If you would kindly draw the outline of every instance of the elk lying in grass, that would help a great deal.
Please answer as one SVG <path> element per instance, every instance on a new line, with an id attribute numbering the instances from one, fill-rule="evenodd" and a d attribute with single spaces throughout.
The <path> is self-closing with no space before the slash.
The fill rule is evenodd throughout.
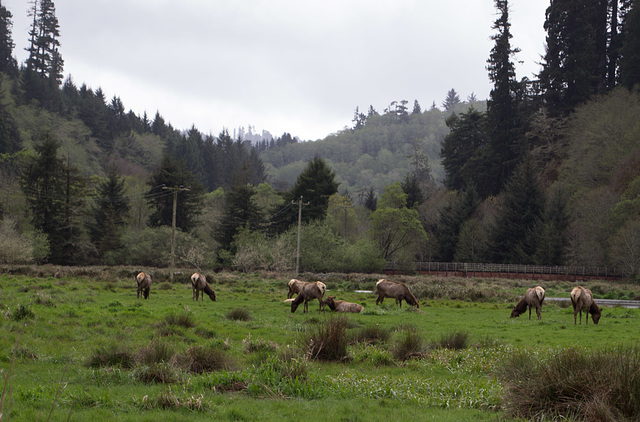
<path id="1" fill-rule="evenodd" d="M 510 318 L 518 317 L 525 312 L 528 306 L 529 312 L 529 319 L 531 319 L 531 311 L 533 307 L 535 307 L 538 320 L 541 320 L 541 309 L 545 296 L 545 290 L 541 286 L 537 286 L 534 288 L 529 288 L 524 295 L 520 301 L 516 304 L 511 313 Z"/>
<path id="2" fill-rule="evenodd" d="M 192 300 L 198 301 L 200 291 L 202 291 L 202 298 L 204 301 L 204 294 L 208 295 L 212 301 L 216 301 L 216 297 L 214 292 L 208 284 L 205 276 L 201 274 L 196 272 L 191 277 L 191 282 L 192 286 L 193 294 Z"/>
<path id="3" fill-rule="evenodd" d="M 292 298 L 295 294 L 299 294 L 302 290 L 304 286 L 312 283 L 313 282 L 308 282 L 302 281 L 295 279 L 291 279 L 288 284 L 289 289 L 288 294 L 288 299 Z"/>
<path id="4" fill-rule="evenodd" d="M 314 299 L 318 299 L 319 303 L 319 311 L 325 312 L 323 297 L 326 290 L 325 284 L 319 281 L 315 281 L 317 282 L 312 282 L 305 285 L 297 296 L 291 303 L 291 312 L 294 313 L 301 302 L 302 303 L 304 301 L 303 313 L 308 311 L 308 302 Z"/>
<path id="5" fill-rule="evenodd" d="M 144 299 L 148 299 L 150 291 L 152 281 L 150 275 L 144 272 L 140 272 L 136 277 L 137 287 L 137 298 L 140 298 L 142 292 Z"/>
<path id="6" fill-rule="evenodd" d="M 408 304 L 419 308 L 419 304 L 417 300 L 404 283 L 391 281 L 384 279 L 380 279 L 376 284 L 376 289 L 378 296 L 376 300 L 376 305 L 382 303 L 385 297 L 395 298 L 396 303 L 401 307 L 402 300 L 405 300 Z"/>
<path id="7" fill-rule="evenodd" d="M 592 292 L 588 289 L 578 286 L 572 289 L 570 296 L 574 312 L 574 325 L 577 323 L 576 318 L 578 311 L 580 314 L 580 322 L 581 324 L 582 312 L 584 309 L 586 318 L 586 325 L 588 322 L 590 313 L 594 324 L 597 325 L 601 316 L 601 310 L 596 303 L 593 298 Z"/>
<path id="8" fill-rule="evenodd" d="M 359 304 L 347 302 L 342 300 L 335 300 L 335 298 L 331 296 L 327 296 L 329 297 L 323 302 L 332 310 L 338 312 L 346 312 L 359 313 L 363 310 L 363 306 Z"/>

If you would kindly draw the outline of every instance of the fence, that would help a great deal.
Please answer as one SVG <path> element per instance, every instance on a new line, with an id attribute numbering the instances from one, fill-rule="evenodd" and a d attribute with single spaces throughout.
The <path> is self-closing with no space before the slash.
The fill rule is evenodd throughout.
<path id="1" fill-rule="evenodd" d="M 507 264 L 473 263 L 427 262 L 387 262 L 384 269 L 385 275 L 415 273 L 446 276 L 477 277 L 524 278 L 567 280 L 574 281 L 578 280 L 599 279 L 608 280 L 625 278 L 616 268 L 604 267 L 572 266 L 550 266 Z"/>

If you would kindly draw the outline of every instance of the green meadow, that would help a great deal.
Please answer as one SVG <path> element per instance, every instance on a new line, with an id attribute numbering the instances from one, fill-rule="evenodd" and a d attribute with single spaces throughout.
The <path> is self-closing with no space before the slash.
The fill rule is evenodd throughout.
<path id="1" fill-rule="evenodd" d="M 330 276 L 327 295 L 362 304 L 365 310 L 359 314 L 318 313 L 318 301 L 309 302 L 309 313 L 291 313 L 286 298 L 288 277 L 271 274 L 218 274 L 211 285 L 218 299 L 194 302 L 187 275 L 170 282 L 161 276 L 155 277 L 149 300 L 137 299 L 133 271 L 99 275 L 4 275 L 0 276 L 0 366 L 3 378 L 2 421 L 87 420 L 97 421 L 206 420 L 238 421 L 305 420 L 373 421 L 399 417 L 405 420 L 476 421 L 514 420 L 513 412 L 508 411 L 507 387 L 500 375 L 513 357 L 524 354 L 543 360 L 564 350 L 601 351 L 638 346 L 640 338 L 640 309 L 604 308 L 599 325 L 574 325 L 572 307 L 549 301 L 544 303 L 541 322 L 527 313 L 516 319 L 508 318 L 517 298 L 535 282 L 500 280 L 467 280 L 408 276 L 404 280 L 420 297 L 420 310 L 398 306 L 388 298 L 378 307 L 372 293 L 356 293 L 355 289 L 372 290 L 377 276 Z M 636 285 L 585 283 L 599 297 L 638 298 Z M 542 283 L 550 296 L 568 297 L 572 284 L 565 282 Z M 340 336 L 313 337 L 325 327 L 344 327 L 344 346 Z M 322 353 L 334 345 L 347 351 L 334 358 L 320 358 Z"/>

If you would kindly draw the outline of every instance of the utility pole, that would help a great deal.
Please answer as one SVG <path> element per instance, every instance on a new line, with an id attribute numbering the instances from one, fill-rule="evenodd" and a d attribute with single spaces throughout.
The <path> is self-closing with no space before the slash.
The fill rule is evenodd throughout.
<path id="1" fill-rule="evenodd" d="M 173 201 L 172 224 L 171 251 L 170 268 L 170 282 L 173 283 L 174 278 L 175 256 L 175 236 L 176 224 L 177 202 L 177 197 L 178 191 L 189 191 L 191 188 L 186 188 L 182 186 L 176 187 L 171 187 L 163 186 L 162 189 L 165 190 L 171 190 L 173 193 Z"/>
<path id="2" fill-rule="evenodd" d="M 302 205 L 309 205 L 309 203 L 303 204 L 302 200 L 303 198 L 301 195 L 298 201 L 298 222 L 297 245 L 296 268 L 296 275 L 299 275 L 300 254 L 301 248 L 301 225 Z M 292 201 L 292 204 L 295 204 L 295 201 Z"/>

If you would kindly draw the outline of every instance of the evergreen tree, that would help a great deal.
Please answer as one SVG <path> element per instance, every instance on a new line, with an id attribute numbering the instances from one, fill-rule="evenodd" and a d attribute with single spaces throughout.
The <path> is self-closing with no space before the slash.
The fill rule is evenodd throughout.
<path id="1" fill-rule="evenodd" d="M 489 233 L 489 240 L 492 262 L 499 263 L 522 264 L 532 264 L 534 260 L 534 254 L 536 250 L 536 235 L 535 230 L 542 217 L 544 206 L 543 194 L 536 179 L 532 163 L 527 158 L 519 167 L 507 183 L 503 193 L 503 201 L 500 207 L 496 220 Z"/>
<path id="2" fill-rule="evenodd" d="M 377 208 L 377 197 L 375 191 L 372 187 L 370 187 L 365 196 L 363 205 L 369 210 L 372 212 L 376 210 Z"/>
<path id="3" fill-rule="evenodd" d="M 33 224 L 35 228 L 42 231 L 47 237 L 50 247 L 49 261 L 56 264 L 75 264 L 81 262 L 83 258 L 80 238 L 82 234 L 79 224 L 79 217 L 82 211 L 82 198 L 84 194 L 84 180 L 78 175 L 78 171 L 67 164 L 57 156 L 60 144 L 51 134 L 47 133 L 41 137 L 41 142 L 33 146 L 36 154 L 26 165 L 21 178 L 21 185 L 31 211 Z"/>
<path id="4" fill-rule="evenodd" d="M 640 83 L 640 6 L 634 2 L 632 8 L 625 17 L 624 22 L 623 39 L 620 54 L 620 83 L 630 89 Z"/>
<path id="5" fill-rule="evenodd" d="M 455 106 L 461 102 L 460 98 L 456 91 L 453 88 L 448 91 L 444 101 L 443 100 L 442 107 L 443 107 L 445 111 L 452 111 Z"/>
<path id="6" fill-rule="evenodd" d="M 301 201 L 306 204 L 302 213 L 302 221 L 306 223 L 310 221 L 324 219 L 326 215 L 330 196 L 338 191 L 338 184 L 335 180 L 335 172 L 321 159 L 317 157 L 310 161 L 301 173 L 292 189 L 285 196 L 285 203 L 297 203 Z M 279 215 L 278 220 L 274 220 L 271 225 L 270 230 L 276 233 L 281 233 L 285 231 L 290 227 L 297 224 L 298 210 L 297 206 L 290 207 L 294 212 Z"/>
<path id="7" fill-rule="evenodd" d="M 486 115 L 471 107 L 467 112 L 459 115 L 453 114 L 445 121 L 451 132 L 443 139 L 441 151 L 442 162 L 445 172 L 445 186 L 451 190 L 463 190 L 467 184 L 473 181 L 486 184 L 482 181 L 478 181 L 479 169 L 475 166 L 476 160 L 471 160 L 475 156 L 479 156 L 482 150 L 487 148 L 487 141 L 485 133 Z"/>
<path id="8" fill-rule="evenodd" d="M 20 150 L 22 144 L 19 130 L 12 116 L 9 112 L 4 102 L 0 100 L 0 154 L 11 154 Z"/>
<path id="9" fill-rule="evenodd" d="M 425 196 L 421 188 L 418 178 L 417 174 L 414 172 L 409 172 L 405 177 L 401 183 L 402 191 L 407 195 L 406 204 L 407 208 L 413 208 L 417 209 L 420 205 L 425 200 Z"/>
<path id="10" fill-rule="evenodd" d="M 59 84 L 62 80 L 63 62 L 62 58 L 59 52 L 60 43 L 59 39 L 60 35 L 58 19 L 55 14 L 55 6 L 53 0 L 40 0 L 34 2 L 33 19 L 33 23 L 29 32 L 30 38 L 30 47 L 26 50 L 30 53 L 27 62 L 27 70 L 39 74 L 42 79 L 48 78 L 55 81 Z"/>
<path id="11" fill-rule="evenodd" d="M 436 227 L 435 234 L 439 247 L 439 259 L 446 262 L 453 261 L 459 241 L 460 233 L 464 223 L 468 220 L 475 210 L 480 202 L 478 195 L 473 184 L 469 184 L 466 189 L 461 191 L 452 201 L 450 204 L 442 208 L 439 213 L 439 219 Z"/>
<path id="12" fill-rule="evenodd" d="M 220 248 L 229 250 L 234 253 L 233 241 L 236 234 L 244 227 L 248 227 L 250 231 L 257 231 L 261 226 L 262 217 L 260 209 L 252 199 L 256 192 L 254 188 L 250 185 L 245 184 L 243 185 L 239 184 L 227 193 L 225 199 L 225 206 L 223 215 L 215 235 L 216 240 L 220 243 Z"/>
<path id="13" fill-rule="evenodd" d="M 607 10 L 608 2 L 604 0 L 554 0 L 547 9 L 544 27 L 547 32 L 547 48 L 540 77 L 544 98 L 553 113 L 565 113 L 589 99 L 591 95 L 601 93 L 607 85 L 607 63 L 608 59 L 607 42 Z"/>
<path id="14" fill-rule="evenodd" d="M 13 56 L 13 51 L 14 45 L 12 36 L 13 16 L 10 11 L 6 9 L 4 5 L 0 4 L 0 72 L 3 72 L 11 74 L 15 74 L 17 67 L 16 61 Z"/>
<path id="15" fill-rule="evenodd" d="M 195 227 L 197 217 L 202 211 L 204 188 L 194 176 L 186 167 L 184 161 L 175 161 L 169 154 L 165 154 L 160 165 L 149 181 L 150 189 L 147 194 L 147 200 L 154 210 L 150 218 L 150 226 L 172 226 L 174 190 L 177 190 L 176 215 L 176 227 L 186 232 Z"/>
<path id="16" fill-rule="evenodd" d="M 497 194 L 511 174 L 522 152 L 523 129 L 519 117 L 519 101 L 522 96 L 520 87 L 515 78 L 515 69 L 512 60 L 513 55 L 521 50 L 510 46 L 511 35 L 509 17 L 509 6 L 507 0 L 494 0 L 499 15 L 492 28 L 498 32 L 492 38 L 495 42 L 488 60 L 489 77 L 494 85 L 487 103 L 487 135 L 489 139 L 490 159 L 485 165 L 492 167 L 489 191 L 482 192 L 483 196 Z"/>
<path id="17" fill-rule="evenodd" d="M 97 192 L 98 196 L 93 211 L 93 221 L 89 228 L 90 237 L 100 257 L 104 256 L 105 252 L 117 250 L 122 247 L 120 238 L 122 229 L 126 223 L 126 216 L 128 215 L 130 207 L 128 198 L 124 196 L 125 188 L 125 181 L 115 171 L 115 169 L 110 169 L 106 180 L 100 183 L 97 188 Z"/>
<path id="18" fill-rule="evenodd" d="M 422 110 L 420 105 L 418 101 L 419 100 L 414 100 L 414 104 L 412 112 L 412 114 L 414 114 L 418 115 L 422 113 Z"/>
<path id="19" fill-rule="evenodd" d="M 567 208 L 568 199 L 566 190 L 561 186 L 556 185 L 552 189 L 543 214 L 542 218 L 536 228 L 536 249 L 534 257 L 534 263 L 542 265 L 564 265 L 564 261 L 565 249 L 567 245 L 566 230 L 569 224 L 569 216 Z"/>

